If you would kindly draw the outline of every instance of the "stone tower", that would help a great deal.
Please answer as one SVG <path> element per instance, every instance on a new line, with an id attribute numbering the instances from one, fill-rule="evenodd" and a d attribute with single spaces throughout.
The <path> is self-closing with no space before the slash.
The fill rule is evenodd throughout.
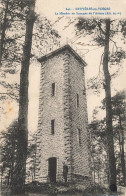
<path id="1" fill-rule="evenodd" d="M 50 182 L 63 181 L 63 162 L 68 166 L 68 181 L 72 182 L 77 179 L 87 179 L 90 177 L 89 160 L 88 136 L 87 129 L 87 109 L 85 88 L 84 75 L 84 67 L 86 64 L 82 58 L 68 45 L 66 45 L 58 49 L 49 54 L 38 59 L 41 64 L 40 94 L 39 103 L 39 116 L 38 123 L 37 146 L 36 175 L 36 180 L 42 182 Z"/>

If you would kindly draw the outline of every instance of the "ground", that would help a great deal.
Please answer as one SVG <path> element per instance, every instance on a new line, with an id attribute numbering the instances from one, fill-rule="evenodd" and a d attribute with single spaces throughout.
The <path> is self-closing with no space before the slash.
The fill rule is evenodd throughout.
<path id="1" fill-rule="evenodd" d="M 118 194 L 114 194 L 109 192 L 106 188 L 100 185 L 94 185 L 91 187 L 86 188 L 88 189 L 83 190 L 74 186 L 74 188 L 70 185 L 66 184 L 58 185 L 60 184 L 56 185 L 45 184 L 40 186 L 38 184 L 37 186 L 32 184 L 26 186 L 26 196 L 126 196 L 126 188 L 124 187 L 118 187 Z M 0 196 L 10 196 L 10 190 L 6 187 L 4 187 L 0 193 Z M 12 196 L 16 196 L 18 195 L 14 195 Z M 23 196 L 25 195 L 21 195 L 19 196 Z"/>

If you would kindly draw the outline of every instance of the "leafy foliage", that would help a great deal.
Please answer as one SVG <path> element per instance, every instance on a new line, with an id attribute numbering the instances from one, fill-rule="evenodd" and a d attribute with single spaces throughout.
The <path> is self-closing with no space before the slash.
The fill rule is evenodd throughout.
<path id="1" fill-rule="evenodd" d="M 1 170 L 2 175 L 5 175 L 2 177 L 7 177 L 8 179 L 8 184 L 9 184 L 13 174 L 15 164 L 16 160 L 17 144 L 17 136 L 18 124 L 16 120 L 8 127 L 7 132 L 3 131 L 1 134 L 1 143 L 2 143 L 0 147 L 1 153 Z"/>
<path id="2" fill-rule="evenodd" d="M 108 182 L 109 175 L 108 170 L 108 160 L 107 143 L 106 130 L 106 126 L 105 119 L 99 120 L 97 120 L 98 111 L 98 107 L 95 112 L 94 120 L 89 124 L 89 127 L 91 135 L 91 144 L 92 164 L 92 173 L 96 172 L 95 173 L 95 179 L 97 182 L 97 176 L 100 171 L 101 181 L 104 182 Z M 117 175 L 117 180 L 118 184 L 124 185 L 125 183 L 125 171 L 124 173 L 125 167 L 122 167 L 122 165 L 125 165 L 125 154 L 123 151 L 125 140 L 124 136 L 125 122 L 125 91 L 123 91 L 116 93 L 112 98 L 112 104 L 113 124 L 113 128 L 114 142 L 116 159 Z M 105 111 L 105 103 L 106 105 L 105 98 L 102 102 L 103 106 L 99 108 Z M 120 125 L 120 121 L 121 119 L 121 123 Z M 100 155 L 102 154 L 103 156 Z"/>
<path id="3" fill-rule="evenodd" d="M 111 78 L 115 78 L 119 73 L 120 69 L 118 68 L 121 67 L 123 63 L 123 61 L 126 57 L 126 52 L 124 48 L 122 46 L 117 40 L 117 36 L 119 36 L 121 40 L 122 43 L 125 43 L 125 39 L 122 39 L 125 37 L 126 29 L 126 20 L 111 20 L 110 23 L 110 27 L 109 40 L 111 47 L 110 47 L 108 63 L 109 63 L 109 68 L 111 75 Z M 105 19 L 91 18 L 93 19 L 86 19 L 82 17 L 81 16 L 78 20 L 77 24 L 75 25 L 77 29 L 77 34 L 79 30 L 79 32 L 83 32 L 83 35 L 88 35 L 92 41 L 92 45 L 98 44 L 96 45 L 103 48 L 105 45 Z M 103 55 L 105 54 L 102 54 L 101 59 L 101 61 L 99 65 L 99 72 L 98 76 L 91 78 L 90 79 L 88 82 L 88 89 L 92 89 L 94 93 L 95 93 L 99 94 L 101 89 L 105 88 L 104 87 L 104 82 L 103 71 L 101 66 L 103 63 Z M 114 72 L 113 74 L 113 70 L 111 74 L 111 72 L 114 64 L 115 67 Z"/>
<path id="4" fill-rule="evenodd" d="M 30 135 L 29 133 L 28 147 L 27 160 L 26 165 L 27 163 L 26 168 L 26 181 L 35 181 L 36 164 L 36 150 L 37 146 L 36 139 L 36 133 L 31 133 Z"/>
<path id="5" fill-rule="evenodd" d="M 21 66 L 21 62 L 23 53 L 23 45 L 25 37 L 26 21 L 27 14 L 28 10 L 28 5 L 33 1 L 31 0 L 26 1 L 18 0 L 2 0 L 2 11 L 0 16 L 1 20 L 1 33 L 0 35 L 2 39 L 2 34 L 4 34 L 3 38 L 3 40 L 2 56 L 1 60 L 2 66 L 0 70 L 0 83 L 1 91 L 0 96 L 1 96 L 0 100 L 7 99 L 15 99 L 18 103 L 19 99 L 19 83 L 17 83 L 16 79 L 19 74 Z M 35 17 L 35 23 L 34 28 L 32 45 L 31 64 L 34 63 L 34 60 L 39 57 L 44 55 L 52 50 L 59 45 L 59 40 L 60 36 L 58 34 L 51 26 L 50 22 L 44 17 L 40 17 L 40 16 L 36 14 Z M 11 81 L 7 82 L 8 78 L 12 77 L 13 74 L 13 77 Z M 18 88 L 15 88 L 16 85 L 18 85 Z"/>

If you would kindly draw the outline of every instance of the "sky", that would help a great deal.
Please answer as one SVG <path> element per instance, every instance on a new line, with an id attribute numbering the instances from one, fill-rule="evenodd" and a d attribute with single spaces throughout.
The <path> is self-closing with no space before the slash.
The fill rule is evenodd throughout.
<path id="1" fill-rule="evenodd" d="M 73 9 L 76 7 L 89 7 L 89 4 L 83 5 L 83 1 L 78 0 L 80 1 L 70 0 L 69 1 L 63 0 L 65 1 L 59 0 L 51 1 L 45 1 L 37 0 L 36 7 L 36 11 L 41 14 L 39 15 L 46 16 L 48 20 L 49 19 L 54 29 L 56 29 L 61 36 L 61 46 L 68 42 L 67 41 L 71 44 L 72 41 L 74 41 L 75 33 L 74 23 L 73 23 L 68 27 L 67 27 L 70 20 L 76 22 L 77 16 L 73 17 L 63 16 L 59 16 L 55 15 L 55 12 L 59 12 L 63 11 L 67 8 Z M 88 65 L 85 69 L 85 77 L 86 83 L 89 78 L 90 78 L 97 75 L 98 73 L 101 56 L 102 52 L 103 52 L 103 48 L 99 48 L 97 47 L 93 48 L 83 47 L 79 47 L 76 43 L 81 40 L 77 40 L 76 42 L 72 44 L 72 46 L 75 50 L 77 47 L 77 51 L 79 55 L 82 54 L 84 59 Z M 37 125 L 38 116 L 35 115 L 39 103 L 35 101 L 37 96 L 39 96 L 39 81 L 40 69 L 36 69 L 36 73 L 34 67 L 31 70 L 30 79 L 30 83 L 31 85 L 29 89 L 30 96 L 31 98 L 29 104 L 30 102 L 29 113 L 29 122 L 31 122 L 33 118 L 34 120 L 34 125 L 30 123 L 29 124 L 29 130 L 33 130 L 35 126 L 35 124 Z M 101 100 L 106 96 L 103 89 L 99 95 L 94 94 L 91 90 L 87 92 L 87 99 L 88 117 L 89 123 L 92 119 L 92 115 L 93 109 L 101 104 Z M 124 68 L 120 71 L 120 75 L 116 79 L 112 81 L 112 95 L 114 95 L 116 91 L 123 90 L 126 86 L 125 82 L 126 70 L 125 65 Z M 102 4 L 95 0 L 95 4 L 90 1 L 90 7 L 97 7 L 97 4 L 101 6 L 111 7 L 114 11 L 118 11 L 117 12 L 121 10 L 122 14 L 124 15 L 124 11 L 126 10 L 122 9 L 121 5 L 118 0 L 117 2 L 116 0 L 112 7 L 109 3 L 113 1 L 102 1 Z M 100 113 L 98 117 L 99 118 L 100 118 L 106 114 L 104 113 Z M 85 49 L 89 49 L 90 51 L 89 53 L 85 54 L 87 50 Z M 58 22 L 57 18 L 59 17 L 63 17 Z M 82 42 L 86 42 L 85 38 Z M 123 64 L 126 64 L 125 60 Z M 33 85 L 32 86 L 33 81 L 35 81 Z"/>
<path id="2" fill-rule="evenodd" d="M 71 16 L 59 15 L 60 12 L 66 12 L 70 13 L 75 12 L 76 14 L 75 8 L 96 8 L 100 7 L 103 8 L 105 7 L 110 8 L 111 13 L 117 13 L 111 16 L 116 18 L 121 17 L 126 17 L 126 11 L 125 13 L 126 4 L 126 0 L 121 0 L 123 1 L 115 0 L 113 4 L 113 0 L 92 0 L 94 1 L 89 0 L 85 1 L 85 5 L 83 0 L 37 0 L 36 3 L 36 12 L 42 16 L 46 16 L 51 23 L 54 29 L 56 29 L 61 36 L 61 46 L 68 42 L 71 44 L 72 42 L 72 47 L 76 50 L 79 55 L 82 56 L 88 65 L 85 68 L 85 78 L 86 82 L 92 77 L 97 75 L 98 73 L 101 56 L 102 52 L 103 52 L 103 48 L 93 47 L 86 47 L 88 46 L 80 47 L 77 43 L 80 41 L 86 43 L 88 39 L 84 37 L 79 40 L 74 40 L 75 34 L 75 29 L 74 25 L 76 22 L 78 15 Z M 30 66 L 29 81 L 29 112 L 28 116 L 29 124 L 29 131 L 33 132 L 37 130 L 38 114 L 39 98 L 40 76 L 40 65 L 37 61 Z M 3 116 L 1 116 L 2 122 L 2 128 L 6 129 L 11 122 L 18 116 L 18 104 L 15 102 L 9 102 L 9 101 L 5 104 Z M 103 89 L 98 96 L 91 91 L 87 91 L 87 101 L 88 115 L 89 123 L 92 119 L 92 115 L 93 109 L 101 104 L 101 101 L 105 96 Z M 113 80 L 112 81 L 112 95 L 114 95 L 116 91 L 122 90 L 122 89 L 126 88 L 125 75 L 126 77 L 126 59 L 123 63 L 124 67 L 120 72 L 120 76 Z M 100 113 L 100 117 L 105 115 Z M 19 83 L 19 74 L 17 80 Z M 8 81 L 12 79 L 8 78 Z M 81 10 L 77 12 L 82 12 Z M 68 24 L 71 22 L 70 26 Z M 87 49 L 89 51 L 87 54 Z M 60 21 L 59 18 L 57 18 L 60 17 Z M 90 16 L 85 16 L 88 17 Z M 100 16 L 103 17 L 105 16 Z"/>
<path id="3" fill-rule="evenodd" d="M 121 12 L 121 17 L 126 17 L 126 11 L 125 13 L 126 4 L 126 0 L 92 0 L 37 0 L 36 3 L 36 11 L 43 14 L 49 18 L 47 19 L 52 19 L 50 20 L 57 18 L 57 15 L 55 15 L 55 12 L 65 11 L 66 7 L 67 8 L 73 9 L 77 7 L 83 8 L 81 7 L 90 7 L 94 8 L 99 7 L 110 7 L 111 11 L 116 12 Z M 120 17 L 120 15 L 116 15 L 116 17 Z M 101 15 L 100 16 L 101 18 Z M 115 18 L 115 15 L 114 16 Z"/>

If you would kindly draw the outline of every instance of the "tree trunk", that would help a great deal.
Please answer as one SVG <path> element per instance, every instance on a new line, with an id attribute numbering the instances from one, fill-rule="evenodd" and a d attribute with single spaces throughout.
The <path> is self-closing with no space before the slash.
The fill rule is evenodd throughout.
<path id="1" fill-rule="evenodd" d="M 14 162 L 12 160 L 11 169 L 11 175 L 10 186 L 12 183 L 13 178 L 14 166 Z"/>
<path id="2" fill-rule="evenodd" d="M 98 177 L 98 183 L 100 183 L 99 171 L 100 170 L 97 171 Z"/>
<path id="3" fill-rule="evenodd" d="M 1 168 L 1 187 L 2 189 L 3 177 L 3 168 Z"/>
<path id="4" fill-rule="evenodd" d="M 36 167 L 36 151 L 35 153 L 35 157 L 33 165 L 34 164 L 33 168 L 34 166 L 33 170 L 33 174 L 34 178 L 33 176 L 33 181 L 35 181 L 35 177 Z"/>
<path id="5" fill-rule="evenodd" d="M 11 162 L 11 166 L 10 173 L 11 171 L 10 176 L 10 185 L 12 185 L 13 178 L 14 168 L 14 159 L 15 147 L 14 148 L 12 151 L 12 155 L 11 160 L 12 160 Z M 15 140 L 14 142 L 14 147 L 15 145 Z M 14 138 L 13 138 L 14 140 L 16 139 Z M 12 146 L 12 148 L 13 148 L 13 147 Z"/>
<path id="6" fill-rule="evenodd" d="M 7 177 L 8 181 L 7 182 L 7 186 L 11 185 L 10 184 L 11 171 L 11 170 L 10 168 L 8 175 L 8 179 Z"/>
<path id="7" fill-rule="evenodd" d="M 104 54 L 103 61 L 103 67 L 105 82 L 104 86 L 105 90 L 106 108 L 106 124 L 107 142 L 108 153 L 109 163 L 109 183 L 110 189 L 112 189 L 112 191 L 116 191 L 116 165 L 114 151 L 113 133 L 112 122 L 112 114 L 111 97 L 111 89 L 110 84 L 111 80 L 108 67 L 109 53 L 109 44 L 110 26 L 110 20 L 108 19 L 105 20 L 106 25 L 105 38 Z M 112 188 L 113 186 L 115 188 Z"/>
<path id="8" fill-rule="evenodd" d="M 25 41 L 23 51 L 22 65 L 21 69 L 20 78 L 20 86 L 19 103 L 19 107 L 18 126 L 17 147 L 17 157 L 15 169 L 13 177 L 12 186 L 12 193 L 20 194 L 24 194 L 25 190 L 25 186 L 26 166 L 27 151 L 28 139 L 28 82 L 29 70 L 30 60 L 32 41 L 32 36 L 34 23 L 35 19 L 35 15 L 34 11 L 35 7 L 35 0 L 29 0 L 29 9 L 26 21 L 26 28 Z"/>
<path id="9" fill-rule="evenodd" d="M 34 165 L 34 182 L 35 180 L 36 168 L 36 150 L 37 150 L 35 145 L 35 152 Z M 37 142 L 36 138 L 35 141 Z"/>
<path id="10" fill-rule="evenodd" d="M 0 46 L 0 68 L 2 65 L 2 58 L 4 46 L 5 38 L 5 34 L 7 23 L 7 16 L 8 10 L 9 0 L 6 1 L 5 13 L 2 26 L 1 29 L 2 29 L 1 32 Z"/>
<path id="11" fill-rule="evenodd" d="M 121 165 L 122 169 L 123 181 L 125 187 L 125 182 L 126 184 L 125 180 L 126 182 L 125 176 L 126 178 L 125 169 L 125 161 L 124 146 L 124 132 L 122 126 L 121 117 L 119 113 L 119 120 L 120 132 L 121 132 L 119 136 L 119 143 L 120 147 L 121 159 Z"/>
<path id="12" fill-rule="evenodd" d="M 94 170 L 94 185 L 95 183 L 95 168 Z"/>
<path id="13" fill-rule="evenodd" d="M 123 177 L 124 187 L 126 184 L 126 180 L 125 167 L 125 163 L 124 150 L 124 140 L 122 141 L 122 145 L 121 158 L 121 163 L 122 169 Z"/>

